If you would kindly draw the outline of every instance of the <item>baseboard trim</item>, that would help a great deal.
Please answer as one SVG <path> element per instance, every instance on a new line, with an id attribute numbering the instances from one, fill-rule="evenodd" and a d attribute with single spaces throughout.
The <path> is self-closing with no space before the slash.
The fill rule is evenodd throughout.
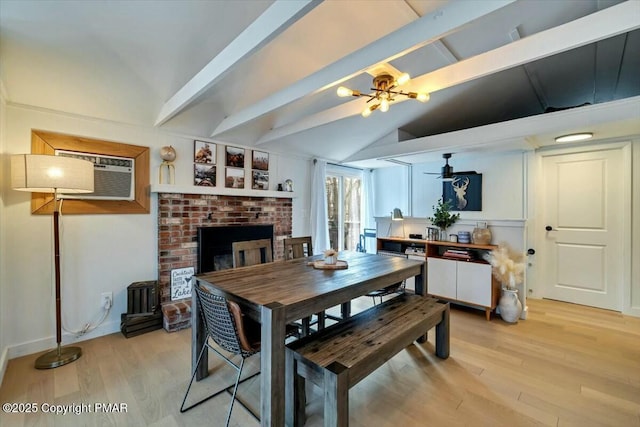
<path id="1" fill-rule="evenodd" d="M 6 372 L 6 366 L 7 368 L 9 358 L 8 357 L 9 350 L 8 347 L 5 347 L 0 355 L 0 386 L 2 385 L 5 372 Z"/>
<path id="2" fill-rule="evenodd" d="M 55 348 L 56 344 L 54 335 L 47 337 L 10 346 L 6 350 L 8 359 L 11 359 L 40 352 Z M 104 323 L 91 332 L 79 337 L 69 333 L 63 333 L 62 344 L 67 345 L 88 340 L 120 331 L 120 323 L 116 321 L 111 321 Z"/>

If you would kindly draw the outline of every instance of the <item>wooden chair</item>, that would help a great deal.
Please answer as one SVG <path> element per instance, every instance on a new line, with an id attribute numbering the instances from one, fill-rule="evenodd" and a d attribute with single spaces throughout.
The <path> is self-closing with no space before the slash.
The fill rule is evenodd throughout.
<path id="1" fill-rule="evenodd" d="M 312 242 L 311 236 L 305 236 L 303 237 L 294 237 L 284 239 L 284 249 L 285 259 L 294 259 L 313 255 Z M 313 323 L 310 318 L 306 318 L 302 319 L 301 332 L 301 336 L 305 336 L 309 334 L 311 330 L 310 327 L 315 324 L 317 325 L 317 329 L 320 330 L 325 327 L 325 319 L 330 319 L 335 321 L 339 321 L 343 320 L 343 316 L 338 317 L 330 315 L 323 311 L 316 314 L 317 320 Z M 343 310 L 347 310 L 346 306 Z"/>
<path id="2" fill-rule="evenodd" d="M 307 236 L 303 237 L 293 237 L 284 239 L 284 255 L 286 260 L 294 259 L 311 256 L 313 255 L 312 242 L 311 236 Z M 305 336 L 310 333 L 312 324 L 318 324 L 318 329 L 324 326 L 324 312 L 316 314 L 318 321 L 313 323 L 311 317 L 307 317 L 301 320 L 301 325 L 299 325 L 301 330 L 301 336 Z M 318 319 L 322 318 L 322 322 Z"/>
<path id="3" fill-rule="evenodd" d="M 286 260 L 304 257 L 313 255 L 312 244 L 312 239 L 309 235 L 304 237 L 296 237 L 288 238 L 284 239 L 284 254 Z"/>
<path id="4" fill-rule="evenodd" d="M 233 260 L 233 266 L 234 268 L 254 265 L 273 261 L 272 248 L 270 239 L 262 239 L 257 240 L 234 242 L 232 244 Z"/>

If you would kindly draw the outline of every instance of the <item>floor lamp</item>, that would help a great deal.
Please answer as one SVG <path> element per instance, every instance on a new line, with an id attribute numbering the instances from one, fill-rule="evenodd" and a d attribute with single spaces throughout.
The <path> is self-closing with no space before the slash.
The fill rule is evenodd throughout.
<path id="1" fill-rule="evenodd" d="M 47 352 L 37 358 L 34 366 L 38 369 L 56 368 L 72 362 L 81 356 L 81 347 L 62 347 L 61 320 L 60 254 L 59 241 L 59 213 L 58 194 L 81 193 L 89 193 L 94 191 L 93 166 L 91 162 L 74 158 L 61 156 L 21 154 L 11 156 L 11 181 L 13 189 L 23 191 L 54 194 L 54 210 L 53 215 L 56 315 L 56 332 L 57 348 Z"/>

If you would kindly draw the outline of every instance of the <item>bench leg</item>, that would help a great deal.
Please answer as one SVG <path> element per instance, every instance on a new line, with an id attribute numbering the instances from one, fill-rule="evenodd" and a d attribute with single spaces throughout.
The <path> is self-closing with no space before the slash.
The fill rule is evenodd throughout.
<path id="1" fill-rule="evenodd" d="M 449 318 L 450 312 L 448 303 L 446 308 L 443 312 L 442 319 L 436 326 L 436 356 L 442 359 L 445 359 L 449 357 L 450 347 L 450 328 Z"/>
<path id="2" fill-rule="evenodd" d="M 339 363 L 334 362 L 324 370 L 324 427 L 347 427 L 349 423 L 349 412 L 348 395 L 349 391 L 348 376 L 348 369 Z"/>

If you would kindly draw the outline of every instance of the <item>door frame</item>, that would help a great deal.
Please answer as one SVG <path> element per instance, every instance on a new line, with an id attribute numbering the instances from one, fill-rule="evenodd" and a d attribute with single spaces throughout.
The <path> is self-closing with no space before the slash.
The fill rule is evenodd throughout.
<path id="1" fill-rule="evenodd" d="M 632 217 L 632 152 L 633 138 L 626 138 L 607 141 L 597 141 L 592 143 L 558 147 L 544 147 L 536 149 L 531 160 L 534 167 L 530 168 L 529 193 L 529 207 L 533 208 L 528 217 L 533 219 L 528 228 L 528 241 L 534 244 L 529 247 L 542 249 L 545 238 L 545 233 L 542 227 L 545 200 L 542 196 L 542 189 L 544 185 L 543 168 L 543 161 L 545 157 L 620 149 L 622 153 L 623 199 L 622 224 L 622 286 L 619 293 L 619 304 L 624 314 L 640 315 L 631 307 L 631 278 L 632 266 L 631 261 L 632 235 L 631 231 Z M 530 257 L 529 262 L 536 283 L 530 285 L 531 292 L 530 296 L 536 298 L 544 298 L 547 291 L 547 286 L 543 281 L 545 277 L 544 265 L 537 265 Z"/>

